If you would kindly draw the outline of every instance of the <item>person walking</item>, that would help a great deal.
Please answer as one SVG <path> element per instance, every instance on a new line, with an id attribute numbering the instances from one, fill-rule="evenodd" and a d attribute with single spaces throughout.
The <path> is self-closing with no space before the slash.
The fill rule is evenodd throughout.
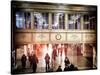
<path id="1" fill-rule="evenodd" d="M 32 65 L 33 73 L 37 73 L 36 72 L 37 67 L 38 59 L 35 53 L 34 55 L 33 53 L 32 58 Z"/>
<path id="2" fill-rule="evenodd" d="M 45 58 L 46 68 L 46 72 L 49 70 L 50 66 L 49 65 L 50 61 L 50 57 L 48 53 L 47 52 Z"/>
<path id="3" fill-rule="evenodd" d="M 67 66 L 70 62 L 68 58 L 69 57 L 65 57 L 64 64 L 65 62 L 65 66 Z"/>
<path id="4" fill-rule="evenodd" d="M 21 58 L 22 68 L 24 69 L 26 66 L 26 61 L 27 59 L 24 53 Z"/>

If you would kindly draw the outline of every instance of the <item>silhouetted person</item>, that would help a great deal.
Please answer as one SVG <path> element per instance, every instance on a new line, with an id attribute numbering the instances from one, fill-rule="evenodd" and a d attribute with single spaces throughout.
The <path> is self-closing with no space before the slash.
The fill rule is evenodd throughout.
<path id="1" fill-rule="evenodd" d="M 69 57 L 65 57 L 65 60 L 64 61 L 66 67 L 69 63 L 70 65 L 70 62 L 68 58 Z"/>
<path id="2" fill-rule="evenodd" d="M 30 67 L 32 67 L 32 59 L 33 61 L 32 57 L 32 53 L 29 57 Z"/>
<path id="3" fill-rule="evenodd" d="M 57 72 L 61 72 L 62 70 L 61 66 L 59 66 L 57 70 Z"/>
<path id="4" fill-rule="evenodd" d="M 70 71 L 74 70 L 78 70 L 79 69 L 72 64 L 69 65 Z"/>
<path id="5" fill-rule="evenodd" d="M 66 67 L 65 65 L 64 71 L 70 71 L 70 67 L 67 65 Z"/>
<path id="6" fill-rule="evenodd" d="M 69 71 L 78 70 L 77 66 L 76 68 L 72 63 L 69 63 L 69 64 L 65 66 L 64 71 Z"/>
<path id="7" fill-rule="evenodd" d="M 32 65 L 33 73 L 35 73 L 37 68 L 38 59 L 34 53 L 32 56 Z"/>
<path id="8" fill-rule="evenodd" d="M 52 58 L 55 62 L 56 60 L 57 53 L 56 49 L 53 49 L 52 56 Z"/>
<path id="9" fill-rule="evenodd" d="M 70 62 L 68 58 L 66 56 L 64 62 L 65 62 L 65 66 L 64 71 L 70 71 L 71 70 L 70 67 Z"/>
<path id="10" fill-rule="evenodd" d="M 26 66 L 26 61 L 27 59 L 24 53 L 21 58 L 22 68 L 25 68 Z"/>
<path id="11" fill-rule="evenodd" d="M 50 66 L 49 65 L 50 61 L 50 57 L 47 52 L 45 58 L 46 68 L 46 72 L 49 70 Z"/>

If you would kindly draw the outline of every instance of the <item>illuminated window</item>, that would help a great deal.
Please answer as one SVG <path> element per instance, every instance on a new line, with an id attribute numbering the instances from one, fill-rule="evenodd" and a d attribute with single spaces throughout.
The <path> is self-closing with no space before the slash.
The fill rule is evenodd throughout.
<path id="1" fill-rule="evenodd" d="M 25 14 L 24 12 L 24 28 L 26 29 L 30 29 L 31 27 L 31 18 L 30 13 L 26 12 Z"/>
<path id="2" fill-rule="evenodd" d="M 64 13 L 53 13 L 52 16 L 52 29 L 65 29 L 64 22 Z"/>
<path id="3" fill-rule="evenodd" d="M 21 12 L 16 12 L 16 28 L 23 28 L 23 13 Z"/>
<path id="4" fill-rule="evenodd" d="M 84 29 L 95 29 L 96 27 L 96 16 L 94 15 L 84 15 Z"/>
<path id="5" fill-rule="evenodd" d="M 20 28 L 24 29 L 31 28 L 31 18 L 30 13 L 26 12 L 16 12 L 16 28 Z"/>
<path id="6" fill-rule="evenodd" d="M 34 28 L 37 29 L 48 29 L 48 25 L 49 27 L 48 22 L 48 13 L 46 13 L 34 12 Z"/>
<path id="7" fill-rule="evenodd" d="M 80 14 L 69 14 L 68 17 L 68 29 L 80 29 L 81 27 L 80 18 L 81 18 Z"/>

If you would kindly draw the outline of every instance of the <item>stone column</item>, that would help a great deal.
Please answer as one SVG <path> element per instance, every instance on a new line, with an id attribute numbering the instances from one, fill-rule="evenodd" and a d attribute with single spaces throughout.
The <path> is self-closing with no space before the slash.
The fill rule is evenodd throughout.
<path id="1" fill-rule="evenodd" d="M 33 12 L 31 12 L 31 29 L 35 28 L 34 27 L 34 19 Z"/>
<path id="2" fill-rule="evenodd" d="M 81 30 L 85 29 L 84 28 L 84 24 L 83 15 L 81 15 Z"/>
<path id="3" fill-rule="evenodd" d="M 65 13 L 65 22 L 64 20 L 65 24 L 65 28 L 67 31 L 68 27 L 68 13 Z"/>

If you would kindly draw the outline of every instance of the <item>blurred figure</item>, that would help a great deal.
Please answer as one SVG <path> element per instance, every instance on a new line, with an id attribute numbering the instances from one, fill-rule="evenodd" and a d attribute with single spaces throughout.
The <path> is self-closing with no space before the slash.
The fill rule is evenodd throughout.
<path id="1" fill-rule="evenodd" d="M 61 66 L 59 66 L 57 70 L 57 72 L 61 72 L 62 70 Z"/>
<path id="2" fill-rule="evenodd" d="M 47 52 L 45 58 L 46 68 L 46 72 L 49 70 L 50 66 L 49 65 L 50 61 L 50 57 Z"/>
<path id="3" fill-rule="evenodd" d="M 21 58 L 22 68 L 24 69 L 26 66 L 26 61 L 27 59 L 24 53 Z"/>
<path id="4" fill-rule="evenodd" d="M 32 65 L 33 73 L 35 73 L 37 68 L 38 59 L 35 53 L 34 55 L 33 53 L 32 58 Z"/>
<path id="5" fill-rule="evenodd" d="M 57 53 L 56 49 L 57 50 L 54 46 L 53 48 L 52 55 L 52 61 L 51 59 L 52 65 L 53 70 L 56 66 L 55 67 L 56 61 Z"/>
<path id="6" fill-rule="evenodd" d="M 76 68 L 72 63 L 69 65 L 70 71 L 74 70 L 78 70 L 77 66 Z"/>
<path id="7" fill-rule="evenodd" d="M 64 71 L 69 71 L 78 70 L 78 68 L 73 65 L 73 64 L 69 62 L 67 65 L 65 65 Z"/>
<path id="8" fill-rule="evenodd" d="M 64 48 L 65 58 L 67 56 L 68 48 L 68 44 L 64 44 Z"/>
<path id="9" fill-rule="evenodd" d="M 28 57 L 30 64 L 30 69 L 32 66 L 32 62 L 33 58 L 32 60 L 32 54 L 30 54 L 29 59 Z"/>
<path id="10" fill-rule="evenodd" d="M 69 66 L 65 66 L 64 71 L 70 71 L 70 70 Z"/>
<path id="11" fill-rule="evenodd" d="M 57 53 L 56 49 L 53 49 L 52 56 L 52 58 L 55 62 L 57 54 Z"/>
<path id="12" fill-rule="evenodd" d="M 70 71 L 70 62 L 68 58 L 69 57 L 65 57 L 64 64 L 65 62 L 65 66 L 64 71 Z"/>
<path id="13" fill-rule="evenodd" d="M 69 63 L 70 65 L 70 62 L 68 58 L 69 57 L 65 57 L 65 60 L 64 61 L 66 67 Z"/>

